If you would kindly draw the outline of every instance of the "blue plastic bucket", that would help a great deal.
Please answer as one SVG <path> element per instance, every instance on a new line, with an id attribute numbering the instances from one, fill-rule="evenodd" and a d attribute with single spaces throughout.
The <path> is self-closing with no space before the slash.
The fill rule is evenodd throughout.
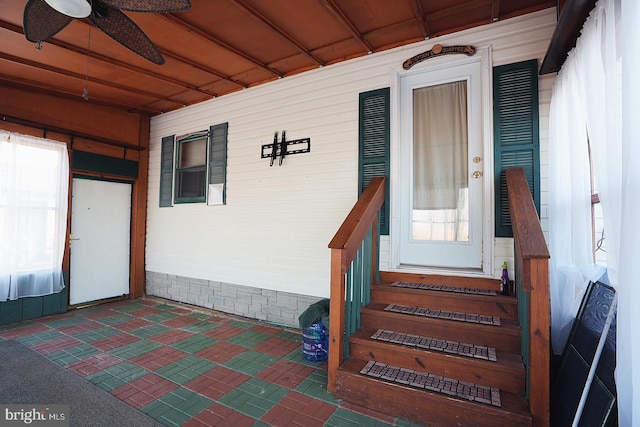
<path id="1" fill-rule="evenodd" d="M 302 338 L 303 342 L 302 347 L 302 354 L 305 359 L 311 361 L 325 361 L 328 357 L 328 335 L 322 322 L 311 324 L 310 327 L 302 329 Z"/>

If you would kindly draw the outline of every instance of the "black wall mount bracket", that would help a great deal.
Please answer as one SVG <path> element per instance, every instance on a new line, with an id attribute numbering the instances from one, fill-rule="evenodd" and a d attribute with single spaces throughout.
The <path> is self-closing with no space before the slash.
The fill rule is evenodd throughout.
<path id="1" fill-rule="evenodd" d="M 278 165 L 282 165 L 285 156 L 310 152 L 310 138 L 305 138 L 286 141 L 286 133 L 283 129 L 281 137 L 281 141 L 278 141 L 278 134 L 277 130 L 274 134 L 273 144 L 263 144 L 261 148 L 261 159 L 270 158 L 270 166 L 273 166 L 276 158 L 279 158 Z"/>

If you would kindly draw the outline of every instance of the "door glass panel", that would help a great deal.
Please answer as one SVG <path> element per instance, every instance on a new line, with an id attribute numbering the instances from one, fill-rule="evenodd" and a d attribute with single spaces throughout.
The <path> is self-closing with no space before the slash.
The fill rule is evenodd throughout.
<path id="1" fill-rule="evenodd" d="M 413 89 L 413 175 L 412 240 L 452 241 L 463 242 L 469 240 L 468 158 L 467 97 L 467 80 Z"/>

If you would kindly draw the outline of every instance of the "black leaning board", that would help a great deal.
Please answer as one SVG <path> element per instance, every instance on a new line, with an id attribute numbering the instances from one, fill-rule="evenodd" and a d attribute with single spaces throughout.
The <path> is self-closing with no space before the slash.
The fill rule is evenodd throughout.
<path id="1" fill-rule="evenodd" d="M 552 390 L 551 403 L 551 426 L 567 426 L 572 424 L 596 350 L 615 293 L 614 289 L 600 282 L 589 284 L 571 331 Z M 587 399 L 578 426 L 617 426 L 617 403 L 614 375 L 616 359 L 616 319 L 614 315 Z"/>

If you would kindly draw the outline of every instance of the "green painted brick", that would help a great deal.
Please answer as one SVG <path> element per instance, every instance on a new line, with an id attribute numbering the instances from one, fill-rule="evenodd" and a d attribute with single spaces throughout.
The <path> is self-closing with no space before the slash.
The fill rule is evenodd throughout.
<path id="1" fill-rule="evenodd" d="M 284 330 L 279 332 L 276 336 L 281 338 L 290 340 L 296 342 L 302 342 L 301 336 L 301 332 L 297 333 L 295 333 L 288 331 Z"/>
<path id="2" fill-rule="evenodd" d="M 311 361 L 304 358 L 302 354 L 302 343 L 299 348 L 292 351 L 288 354 L 283 357 L 283 359 L 295 362 L 306 366 L 313 367 L 317 368 L 325 362 L 319 361 Z"/>
<path id="3" fill-rule="evenodd" d="M 156 374 L 178 384 L 184 384 L 196 378 L 204 373 L 209 371 L 217 366 L 217 364 L 213 362 L 194 356 L 190 355 L 155 371 Z"/>
<path id="4" fill-rule="evenodd" d="M 126 360 L 132 359 L 136 357 L 150 352 L 163 346 L 162 344 L 150 341 L 144 340 L 140 341 L 110 350 L 108 353 Z"/>
<path id="5" fill-rule="evenodd" d="M 81 317 L 67 317 L 60 319 L 47 321 L 43 323 L 52 328 L 59 329 L 64 327 L 71 326 L 82 323 L 87 322 L 87 320 Z"/>
<path id="6" fill-rule="evenodd" d="M 121 332 L 117 329 L 106 326 L 104 327 L 90 330 L 76 334 L 74 337 L 80 341 L 87 343 L 93 342 L 98 340 L 116 335 Z"/>
<path id="7" fill-rule="evenodd" d="M 196 353 L 217 343 L 219 340 L 205 336 L 201 335 L 195 335 L 185 339 L 171 344 L 171 347 L 183 351 L 187 353 L 192 354 Z"/>
<path id="8" fill-rule="evenodd" d="M 173 426 L 179 426 L 195 416 L 214 402 L 198 394 L 182 388 L 179 388 L 168 393 L 157 400 L 149 404 L 140 409 L 144 413 L 166 425 Z"/>
<path id="9" fill-rule="evenodd" d="M 187 316 L 190 317 L 195 318 L 202 321 L 207 319 L 211 317 L 210 315 L 203 313 L 193 312 L 195 313 L 191 313 Z"/>
<path id="10" fill-rule="evenodd" d="M 254 376 L 276 362 L 280 358 L 250 350 L 242 353 L 222 364 L 225 366 L 249 375 Z"/>
<path id="11" fill-rule="evenodd" d="M 272 408 L 288 394 L 289 390 L 274 384 L 269 383 L 255 378 L 252 378 L 219 399 L 219 402 L 239 412 L 255 418 L 259 418 Z"/>
<path id="12" fill-rule="evenodd" d="M 89 381 L 103 389 L 109 392 L 133 381 L 136 379 L 148 374 L 148 371 L 138 366 L 134 365 L 129 362 L 124 362 L 108 368 L 104 370 L 88 376 L 85 378 Z"/>
<path id="13" fill-rule="evenodd" d="M 159 323 L 179 317 L 180 315 L 166 311 L 163 312 L 157 313 L 156 313 L 145 316 L 143 318 L 149 321 Z"/>
<path id="14" fill-rule="evenodd" d="M 57 363 L 63 366 L 67 365 L 74 362 L 85 359 L 98 353 L 100 351 L 86 344 L 81 344 L 81 345 L 73 347 L 53 353 L 47 355 L 48 358 Z"/>
<path id="15" fill-rule="evenodd" d="M 120 323 L 129 321 L 135 319 L 135 317 L 127 314 L 122 313 L 120 314 L 116 314 L 112 316 L 109 316 L 98 319 L 97 322 L 107 325 L 112 325 Z"/>
<path id="16" fill-rule="evenodd" d="M 172 329 L 164 325 L 157 324 L 153 324 L 148 326 L 142 327 L 129 332 L 131 334 L 138 337 L 143 338 L 148 338 L 157 335 Z"/>
<path id="17" fill-rule="evenodd" d="M 260 343 L 270 338 L 270 336 L 266 334 L 254 331 L 245 331 L 226 340 L 227 342 L 235 344 L 247 348 L 251 348 Z"/>
<path id="18" fill-rule="evenodd" d="M 327 372 L 317 370 L 312 373 L 295 388 L 294 390 L 313 398 L 337 405 L 339 402 L 332 394 L 327 391 Z"/>
<path id="19" fill-rule="evenodd" d="M 196 323 L 182 327 L 183 330 L 196 333 L 202 333 L 216 328 L 220 326 L 219 324 L 212 322 L 205 321 L 201 321 Z"/>
<path id="20" fill-rule="evenodd" d="M 139 310 L 149 307 L 145 305 L 138 303 L 132 303 L 125 305 L 121 305 L 113 308 L 113 310 L 123 313 L 129 313 L 133 311 Z"/>
<path id="21" fill-rule="evenodd" d="M 18 341 L 28 346 L 31 346 L 63 337 L 64 335 L 55 329 L 51 329 L 51 330 L 30 335 L 19 338 L 18 337 Z"/>
<path id="22" fill-rule="evenodd" d="M 176 308 L 177 307 L 167 304 L 166 304 L 162 303 L 164 304 L 159 304 L 152 307 L 154 308 L 166 311 L 171 310 Z"/>
<path id="23" fill-rule="evenodd" d="M 239 321 L 233 321 L 228 324 L 231 326 L 246 329 L 250 329 L 255 326 L 255 324 L 247 322 Z"/>
<path id="24" fill-rule="evenodd" d="M 388 427 L 389 424 L 379 420 L 342 408 L 338 408 L 325 424 L 326 427 L 358 427 L 362 426 L 373 427 Z"/>

